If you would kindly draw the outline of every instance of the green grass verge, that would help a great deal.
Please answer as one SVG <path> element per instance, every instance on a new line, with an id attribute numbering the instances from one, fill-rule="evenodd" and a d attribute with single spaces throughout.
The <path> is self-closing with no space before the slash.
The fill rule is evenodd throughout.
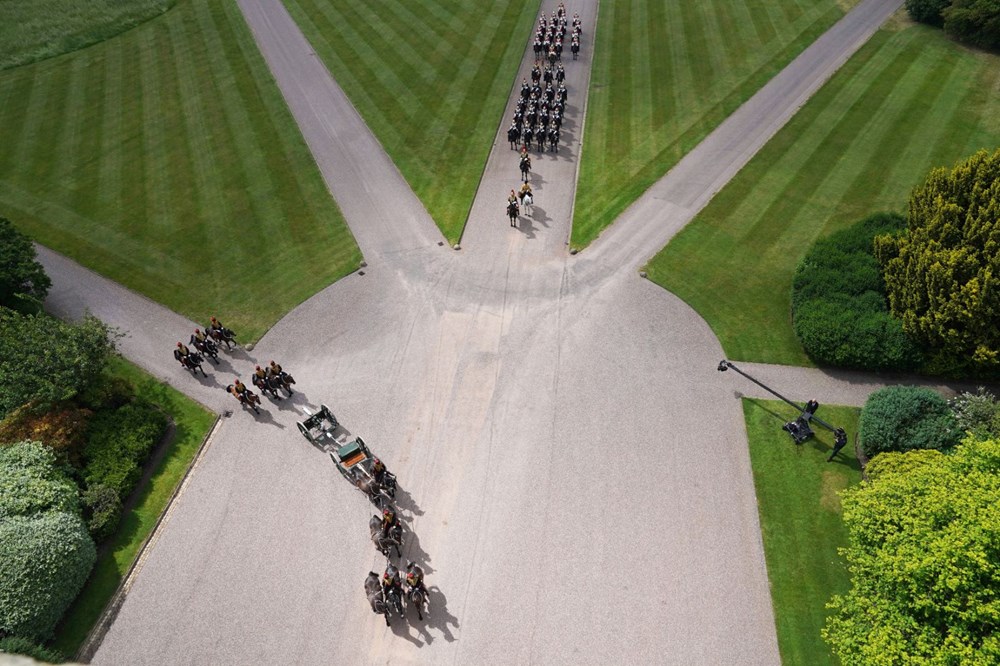
<path id="1" fill-rule="evenodd" d="M 253 341 L 293 306 L 357 267 L 361 256 L 234 1 L 181 0 L 173 10 L 117 37 L 77 52 L 0 73 L 0 213 L 43 244 L 200 322 L 215 314 L 240 334 L 241 341 Z"/>
<path id="2" fill-rule="evenodd" d="M 834 23 L 857 1 L 789 0 L 762 3 L 751 0 L 698 2 L 686 0 L 601 0 L 595 45 L 592 26 L 584 26 L 585 48 L 595 48 L 571 242 L 574 247 L 584 247 L 721 122 Z"/>
<path id="3" fill-rule="evenodd" d="M 791 327 L 790 290 L 795 266 L 816 239 L 855 223 L 869 214 L 883 209 L 904 211 L 911 189 L 921 182 L 932 167 L 952 164 L 981 148 L 993 149 L 1000 144 L 1000 58 L 967 49 L 948 40 L 939 30 L 910 23 L 897 16 L 848 62 L 776 136 L 647 267 L 650 278 L 681 297 L 707 320 L 730 358 L 784 364 L 810 365 Z"/>
<path id="4" fill-rule="evenodd" d="M 51 646 L 70 656 L 76 653 L 128 571 L 141 546 L 152 530 L 215 421 L 215 415 L 137 367 L 121 359 L 114 359 L 111 364 L 113 374 L 126 378 L 135 385 L 137 397 L 157 405 L 173 419 L 176 431 L 167 451 L 157 466 L 147 486 L 141 489 L 137 504 L 133 510 L 123 515 L 118 531 L 111 539 L 107 553 L 99 557 L 84 588 L 64 616 Z"/>
<path id="5" fill-rule="evenodd" d="M 479 0 L 404 0 L 390 3 L 349 0 L 285 0 L 286 6 L 318 54 L 450 242 L 457 242 L 462 232 L 507 101 L 538 12 L 540 0 L 513 0 L 501 3 L 486 3 Z"/>
<path id="6" fill-rule="evenodd" d="M 0 4 L 0 69 L 7 69 L 67 53 L 103 41 L 165 12 L 175 4 L 177 0 L 85 0 L 3 0 Z"/>
<path id="7" fill-rule="evenodd" d="M 840 501 L 837 492 L 860 481 L 860 466 L 854 455 L 853 443 L 859 411 L 855 408 L 822 405 L 817 416 L 848 431 L 851 442 L 832 463 L 824 462 L 832 449 L 832 433 L 817 429 L 818 437 L 797 447 L 781 428 L 782 424 L 796 417 L 796 412 L 783 402 L 743 399 L 743 405 L 780 653 L 784 664 L 833 665 L 839 663 L 819 634 L 827 616 L 826 604 L 834 594 L 847 592 L 850 583 L 847 569 L 836 549 L 847 546 L 847 532 L 842 522 Z"/>

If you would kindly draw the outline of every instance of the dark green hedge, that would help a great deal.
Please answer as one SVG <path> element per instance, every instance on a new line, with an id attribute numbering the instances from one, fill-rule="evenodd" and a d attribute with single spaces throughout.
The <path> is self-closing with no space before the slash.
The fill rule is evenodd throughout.
<path id="1" fill-rule="evenodd" d="M 152 406 L 141 402 L 133 402 L 114 410 L 103 411 L 95 414 L 90 423 L 87 441 L 84 451 L 84 466 L 83 475 L 89 489 L 101 485 L 113 488 L 123 502 L 134 488 L 140 477 L 142 465 L 165 431 L 167 424 L 166 417 Z"/>
<path id="2" fill-rule="evenodd" d="M 29 639 L 13 636 L 0 638 L 0 652 L 5 653 L 23 655 L 28 656 L 40 662 L 52 664 L 59 664 L 66 661 L 66 657 L 57 650 L 45 647 Z"/>
<path id="3" fill-rule="evenodd" d="M 905 219 L 896 213 L 881 213 L 870 216 L 855 225 L 816 242 L 797 267 L 792 286 L 792 309 L 793 327 L 806 353 L 820 365 L 875 370 L 911 370 L 921 363 L 921 354 L 917 345 L 903 332 L 901 324 L 889 314 L 884 280 L 873 250 L 873 238 L 878 235 L 898 232 L 905 228 Z"/>
<path id="4" fill-rule="evenodd" d="M 859 422 L 859 434 L 862 451 L 870 458 L 879 453 L 890 451 L 902 452 L 917 449 L 943 449 L 957 444 L 963 434 L 956 417 L 947 401 L 934 391 L 923 387 L 903 386 L 890 386 L 871 393 L 862 410 Z"/>

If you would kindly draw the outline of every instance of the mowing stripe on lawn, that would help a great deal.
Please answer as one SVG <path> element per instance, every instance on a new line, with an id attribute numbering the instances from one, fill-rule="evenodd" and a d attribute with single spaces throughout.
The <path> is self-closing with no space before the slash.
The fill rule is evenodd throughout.
<path id="1" fill-rule="evenodd" d="M 0 212 L 41 242 L 110 277 L 200 322 L 216 314 L 251 341 L 292 307 L 357 266 L 360 255 L 236 6 L 207 0 L 181 0 L 171 12 L 94 47 L 0 73 L 0 98 L 8 101 L 1 110 L 0 140 L 12 148 L 0 155 Z"/>
<path id="2" fill-rule="evenodd" d="M 843 6 L 856 4 L 814 0 L 759 3 L 750 1 L 693 3 L 680 0 L 605 0 L 599 5 L 601 32 L 597 37 L 581 165 L 574 212 L 572 243 L 576 248 L 587 245 L 621 212 L 753 93 L 844 14 Z"/>
<path id="3" fill-rule="evenodd" d="M 845 66 L 648 266 L 650 277 L 683 298 L 709 322 L 730 357 L 765 362 L 809 364 L 790 326 L 790 284 L 796 263 L 818 237 L 852 224 L 869 213 L 881 210 L 904 210 L 911 189 L 935 166 L 950 165 L 979 148 L 1000 145 L 1000 98 L 977 89 L 985 82 L 987 91 L 1000 77 L 1000 60 L 957 46 L 935 30 L 902 22 L 880 31 Z"/>

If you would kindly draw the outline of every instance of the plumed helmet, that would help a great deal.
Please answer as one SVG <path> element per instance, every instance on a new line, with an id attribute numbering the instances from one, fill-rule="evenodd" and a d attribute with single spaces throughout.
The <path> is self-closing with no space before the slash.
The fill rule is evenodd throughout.
<path id="1" fill-rule="evenodd" d="M 176 346 L 179 348 L 181 348 L 183 346 L 181 342 L 179 341 L 178 341 Z"/>

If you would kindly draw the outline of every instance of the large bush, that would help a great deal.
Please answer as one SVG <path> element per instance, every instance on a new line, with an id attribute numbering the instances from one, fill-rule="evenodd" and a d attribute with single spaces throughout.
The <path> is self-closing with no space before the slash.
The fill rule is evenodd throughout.
<path id="1" fill-rule="evenodd" d="M 36 259 L 36 253 L 30 238 L 19 232 L 8 219 L 0 217 L 0 306 L 7 307 L 25 313 L 34 313 L 39 312 L 51 285 L 50 279 Z"/>
<path id="2" fill-rule="evenodd" d="M 115 410 L 97 413 L 91 421 L 84 456 L 85 465 L 83 473 L 88 487 L 103 485 L 113 488 L 122 500 L 126 498 L 140 478 L 142 465 L 165 431 L 167 423 L 166 417 L 152 406 L 141 402 L 134 402 Z"/>
<path id="3" fill-rule="evenodd" d="M 79 516 L 62 512 L 49 512 L 29 517 L 19 516 L 0 520 L 0 634 L 39 638 L 48 637 L 66 609 L 75 598 L 85 582 L 96 559 L 95 546 Z"/>
<path id="4" fill-rule="evenodd" d="M 95 546 L 81 519 L 77 486 L 56 465 L 54 453 L 38 443 L 24 442 L 0 449 L 0 529 L 0 634 L 35 638 L 48 636 L 56 623 L 82 587 L 96 558 Z"/>
<path id="5" fill-rule="evenodd" d="M 29 517 L 53 511 L 78 514 L 80 509 L 77 485 L 57 466 L 54 453 L 36 442 L 22 442 L 0 449 L 0 521 L 16 516 Z"/>
<path id="6" fill-rule="evenodd" d="M 20 637 L 12 637 L 0 638 L 0 653 L 18 654 L 28 656 L 38 661 L 51 664 L 60 664 L 67 660 L 59 651 L 43 646 L 32 640 Z"/>
<path id="7" fill-rule="evenodd" d="M 120 520 L 123 506 L 118 493 L 114 488 L 100 483 L 87 489 L 82 496 L 83 503 L 86 509 L 86 516 L 87 528 L 93 539 L 97 542 L 101 542 L 113 534 L 117 527 Z"/>
<path id="8" fill-rule="evenodd" d="M 944 23 L 944 30 L 948 35 L 973 46 L 986 49 L 1000 49 L 1000 2 L 996 0 L 954 0 L 950 7 L 945 8 L 942 12 Z"/>
<path id="9" fill-rule="evenodd" d="M 872 392 L 862 410 L 859 422 L 859 433 L 862 451 L 870 458 L 879 453 L 895 451 L 900 452 L 915 449 L 938 449 L 950 447 L 957 443 L 961 435 L 956 419 L 947 402 L 937 393 L 927 388 L 904 386 L 891 386 Z"/>
<path id="10" fill-rule="evenodd" d="M 884 454 L 868 465 L 869 482 L 842 492 L 843 515 L 848 531 L 848 547 L 842 550 L 852 575 L 849 593 L 834 597 L 829 607 L 833 609 L 823 633 L 842 664 L 1000 664 L 1000 502 L 1000 442 L 968 440 L 947 456 L 935 451 Z"/>
<path id="11" fill-rule="evenodd" d="M 792 295 L 793 327 L 807 354 L 820 365 L 878 370 L 908 370 L 919 364 L 921 355 L 915 343 L 903 332 L 901 324 L 890 315 L 880 266 L 874 256 L 873 239 L 878 235 L 900 232 L 906 224 L 902 217 L 891 212 L 871 215 L 855 225 L 816 242 L 797 267 L 793 280 Z"/>
<path id="12" fill-rule="evenodd" d="M 79 324 L 69 324 L 45 315 L 25 316 L 0 307 L 0 418 L 19 406 L 33 401 L 42 404 L 58 403 L 72 398 L 92 384 L 99 378 L 114 348 L 113 336 L 108 327 L 94 317 L 88 317 Z"/>
<path id="13" fill-rule="evenodd" d="M 958 374 L 973 371 L 993 373 L 1000 369 L 1000 254 L 1000 154 L 1000 149 L 992 154 L 982 151 L 952 169 L 934 169 L 923 185 L 915 189 L 910 198 L 907 231 L 900 235 L 880 235 L 875 240 L 875 252 L 883 268 L 891 311 L 902 323 L 904 330 L 932 352 L 931 371 Z"/>
<path id="14" fill-rule="evenodd" d="M 944 20 L 942 15 L 942 11 L 951 4 L 951 0 L 905 0 L 905 6 L 909 14 L 913 20 L 939 27 L 943 25 Z"/>
<path id="15" fill-rule="evenodd" d="M 976 393 L 964 392 L 952 399 L 949 403 L 954 414 L 959 429 L 979 439 L 1000 438 L 1000 405 L 993 394 L 980 387 Z"/>

